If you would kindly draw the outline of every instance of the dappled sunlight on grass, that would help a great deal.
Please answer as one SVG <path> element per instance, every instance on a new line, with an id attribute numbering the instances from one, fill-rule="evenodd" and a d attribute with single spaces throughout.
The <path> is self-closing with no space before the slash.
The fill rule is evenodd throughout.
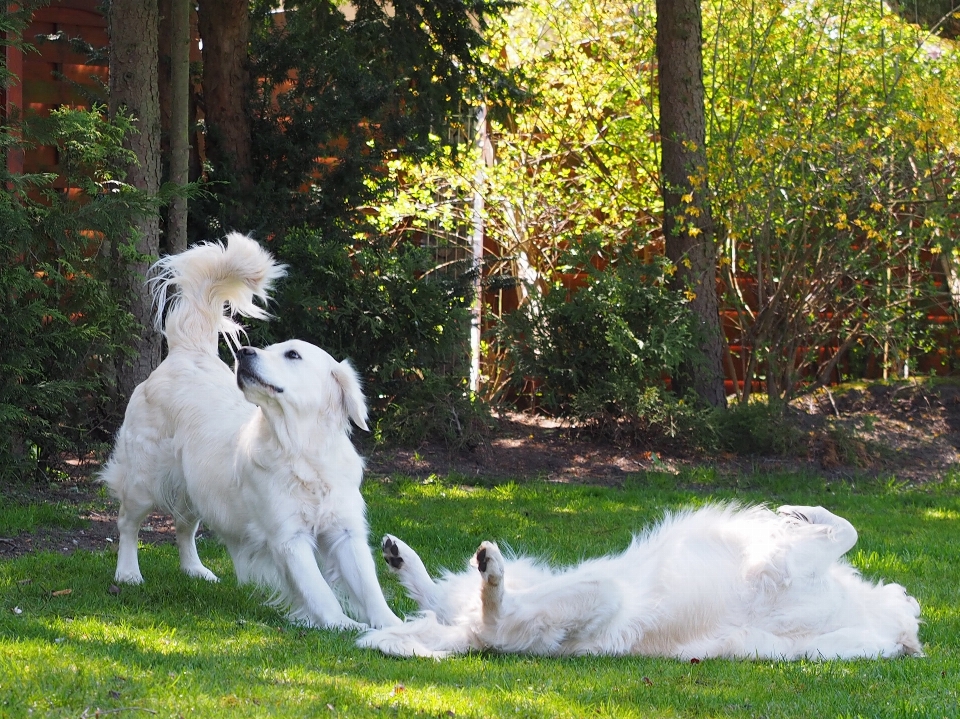
<path id="1" fill-rule="evenodd" d="M 788 479 L 784 474 L 765 487 L 754 478 L 748 488 L 697 485 L 680 480 L 662 488 L 638 475 L 617 488 L 531 483 L 461 484 L 457 482 L 399 480 L 366 487 L 374 548 L 383 532 L 395 533 L 419 551 L 431 572 L 445 565 L 459 571 L 483 538 L 563 564 L 625 547 L 631 534 L 659 518 L 665 510 L 727 497 L 749 503 L 822 504 L 849 518 L 862 537 L 849 559 L 869 577 L 902 582 L 923 606 L 922 640 L 928 645 L 928 659 L 844 662 L 686 662 L 640 658 L 585 657 L 561 659 L 476 654 L 440 662 L 426 659 L 397 660 L 355 648 L 355 634 L 302 629 L 286 622 L 278 610 L 263 605 L 263 592 L 237 585 L 224 546 L 213 540 L 201 542 L 201 556 L 223 579 L 216 585 L 181 575 L 174 545 L 145 546 L 141 555 L 146 584 L 109 593 L 116 557 L 110 554 L 32 555 L 0 564 L 0 716 L 80 716 L 138 706 L 162 716 L 291 717 L 313 716 L 602 717 L 688 717 L 885 716 L 957 714 L 955 678 L 960 674 L 960 604 L 957 599 L 960 556 L 950 520 L 960 513 L 958 496 L 908 491 L 882 495 Z M 377 564 L 390 604 L 401 612 L 415 609 L 378 557 Z"/>
<path id="2" fill-rule="evenodd" d="M 941 508 L 933 508 L 922 511 L 921 515 L 926 519 L 941 520 L 955 520 L 960 519 L 960 511 Z"/>
<path id="3" fill-rule="evenodd" d="M 880 554 L 876 551 L 866 552 L 862 550 L 854 550 L 849 556 L 850 562 L 866 575 L 884 575 L 888 576 L 896 574 L 908 572 L 908 567 L 901 557 L 890 554 Z"/>

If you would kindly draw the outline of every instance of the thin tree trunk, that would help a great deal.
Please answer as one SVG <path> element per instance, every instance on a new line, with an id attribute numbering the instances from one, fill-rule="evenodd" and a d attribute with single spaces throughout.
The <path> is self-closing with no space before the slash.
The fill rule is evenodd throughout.
<path id="1" fill-rule="evenodd" d="M 252 187 L 251 130 L 247 105 L 251 87 L 247 49 L 250 31 L 249 0 L 199 0 L 199 27 L 203 44 L 203 67 L 202 84 L 206 131 L 206 155 L 214 168 L 214 179 L 228 180 L 237 184 L 231 188 L 232 194 L 241 196 Z"/>
<path id="2" fill-rule="evenodd" d="M 170 182 L 182 186 L 187 184 L 189 179 L 190 145 L 189 136 L 189 100 L 190 86 L 189 82 L 190 42 L 190 0 L 171 0 L 170 36 L 171 80 L 170 111 Z M 167 235 L 167 250 L 172 254 L 184 251 L 187 246 L 187 199 L 179 195 L 173 199 L 168 210 Z"/>
<path id="3" fill-rule="evenodd" d="M 112 117 L 122 108 L 135 118 L 137 133 L 131 135 L 126 141 L 139 161 L 127 167 L 127 182 L 151 194 L 158 192 L 160 177 L 160 126 L 157 70 L 158 66 L 158 11 L 156 0 L 110 0 L 108 12 L 110 47 L 109 67 L 110 85 L 109 111 Z M 122 362 L 117 369 L 118 398 L 124 402 L 159 363 L 161 351 L 160 335 L 152 328 L 152 299 L 145 284 L 145 276 L 151 261 L 159 252 L 159 216 L 153 213 L 139 219 L 131 237 L 137 257 L 121 274 L 122 289 L 129 298 L 129 309 L 142 328 L 134 340 L 135 357 Z M 113 244 L 119 262 L 122 253 L 116 252 L 118 242 Z"/>
<path id="4" fill-rule="evenodd" d="M 697 320 L 697 343 L 700 356 L 685 363 L 673 382 L 680 394 L 691 387 L 705 404 L 722 407 L 726 405 L 722 359 L 723 349 L 716 285 L 716 249 L 707 191 L 707 165 L 705 147 L 705 123 L 700 0 L 657 0 L 657 54 L 659 73 L 662 192 L 664 203 L 664 232 L 667 257 L 677 266 L 674 282 L 677 288 L 688 293 L 691 308 Z"/>

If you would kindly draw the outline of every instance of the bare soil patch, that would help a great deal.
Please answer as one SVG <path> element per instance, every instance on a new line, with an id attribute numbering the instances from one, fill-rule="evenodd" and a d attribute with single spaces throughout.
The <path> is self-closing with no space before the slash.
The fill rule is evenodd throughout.
<path id="1" fill-rule="evenodd" d="M 741 456 L 725 453 L 709 456 L 675 447 L 668 449 L 652 444 L 626 444 L 596 439 L 576 427 L 526 414 L 507 413 L 497 418 L 496 433 L 475 449 L 452 452 L 440 446 L 427 444 L 415 449 L 384 449 L 371 454 L 367 469 L 374 474 L 398 473 L 418 477 L 455 472 L 467 478 L 534 478 L 551 481 L 617 484 L 628 474 L 652 470 L 674 472 L 691 465 L 710 465 L 725 473 L 776 469 L 819 472 L 832 476 L 876 475 L 889 474 L 910 482 L 936 481 L 960 461 L 960 383 L 937 381 L 846 386 L 838 390 L 824 390 L 796 401 L 791 410 L 803 436 L 799 450 L 788 456 Z"/>
<path id="2" fill-rule="evenodd" d="M 804 436 L 802 450 L 788 457 L 719 455 L 711 456 L 638 444 L 628 445 L 595 439 L 575 427 L 531 415 L 508 413 L 496 418 L 494 431 L 476 448 L 456 451 L 428 443 L 415 448 L 376 449 L 367 453 L 367 474 L 370 482 L 398 475 L 417 477 L 460 475 L 464 481 L 508 479 L 619 485 L 628 475 L 652 470 L 676 473 L 686 467 L 708 465 L 723 473 L 738 474 L 775 470 L 817 472 L 831 478 L 890 475 L 912 483 L 937 482 L 960 463 L 960 383 L 938 381 L 876 384 L 823 391 L 794 404 Z M 0 560 L 42 550 L 69 553 L 79 549 L 108 550 L 116 546 L 116 504 L 101 498 L 89 472 L 70 480 L 19 488 L 12 499 L 23 502 L 61 502 L 90 508 L 81 512 L 84 527 L 75 529 L 49 528 L 12 537 L 0 537 Z M 141 532 L 141 540 L 150 543 L 174 541 L 173 521 L 165 515 L 151 514 Z"/>

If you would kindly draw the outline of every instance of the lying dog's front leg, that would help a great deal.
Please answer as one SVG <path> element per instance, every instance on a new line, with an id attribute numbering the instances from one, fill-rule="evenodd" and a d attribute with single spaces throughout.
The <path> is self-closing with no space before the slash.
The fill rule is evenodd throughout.
<path id="1" fill-rule="evenodd" d="M 497 545 L 493 542 L 485 541 L 480 546 L 471 562 L 476 566 L 483 579 L 481 587 L 482 615 L 482 621 L 485 628 L 495 631 L 500 620 L 504 598 L 504 562 L 503 557 Z"/>
<path id="2" fill-rule="evenodd" d="M 405 588 L 408 594 L 418 605 L 421 611 L 434 611 L 441 623 L 451 623 L 451 617 L 436 584 L 430 576 L 423 562 L 414 550 L 397 537 L 387 534 L 382 539 L 382 553 L 384 560 Z"/>
<path id="3" fill-rule="evenodd" d="M 358 530 L 343 529 L 334 538 L 327 549 L 326 554 L 328 563 L 343 581 L 350 596 L 353 605 L 357 607 L 371 627 L 380 628 L 401 625 L 401 621 L 391 610 L 385 600 L 377 576 L 374 562 L 366 538 L 366 533 Z"/>
<path id="4" fill-rule="evenodd" d="M 291 619 L 316 627 L 346 629 L 359 629 L 365 627 L 347 616 L 343 611 L 334 593 L 323 576 L 317 564 L 312 544 L 306 537 L 298 536 L 283 545 L 275 552 L 285 586 L 281 588 L 282 595 L 279 600 L 289 604 Z"/>

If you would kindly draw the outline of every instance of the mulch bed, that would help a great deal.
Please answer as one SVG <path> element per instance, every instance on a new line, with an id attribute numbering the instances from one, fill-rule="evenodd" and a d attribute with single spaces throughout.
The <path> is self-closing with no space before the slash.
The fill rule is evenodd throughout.
<path id="1" fill-rule="evenodd" d="M 686 466 L 707 464 L 732 474 L 779 470 L 818 472 L 834 478 L 893 475 L 901 480 L 916 483 L 936 481 L 960 463 L 960 384 L 945 383 L 933 385 L 906 382 L 824 393 L 798 401 L 797 408 L 806 414 L 809 431 L 808 451 L 802 456 L 787 458 L 778 457 L 694 456 L 679 452 L 667 453 L 648 446 L 593 440 L 569 425 L 521 414 L 508 414 L 497 418 L 495 431 L 477 447 L 454 452 L 429 443 L 413 449 L 378 449 L 367 454 L 368 482 L 396 475 L 419 477 L 460 475 L 466 483 L 475 478 L 487 481 L 501 479 L 620 485 L 629 474 L 652 470 L 676 472 Z M 84 527 L 77 529 L 46 528 L 12 537 L 0 537 L 0 558 L 11 558 L 35 551 L 109 550 L 116 547 L 116 503 L 100 500 L 90 468 L 70 480 L 18 488 L 13 501 L 75 503 L 98 508 L 83 515 Z M 165 515 L 151 514 L 141 531 L 141 541 L 151 543 L 174 542 L 173 521 Z"/>

